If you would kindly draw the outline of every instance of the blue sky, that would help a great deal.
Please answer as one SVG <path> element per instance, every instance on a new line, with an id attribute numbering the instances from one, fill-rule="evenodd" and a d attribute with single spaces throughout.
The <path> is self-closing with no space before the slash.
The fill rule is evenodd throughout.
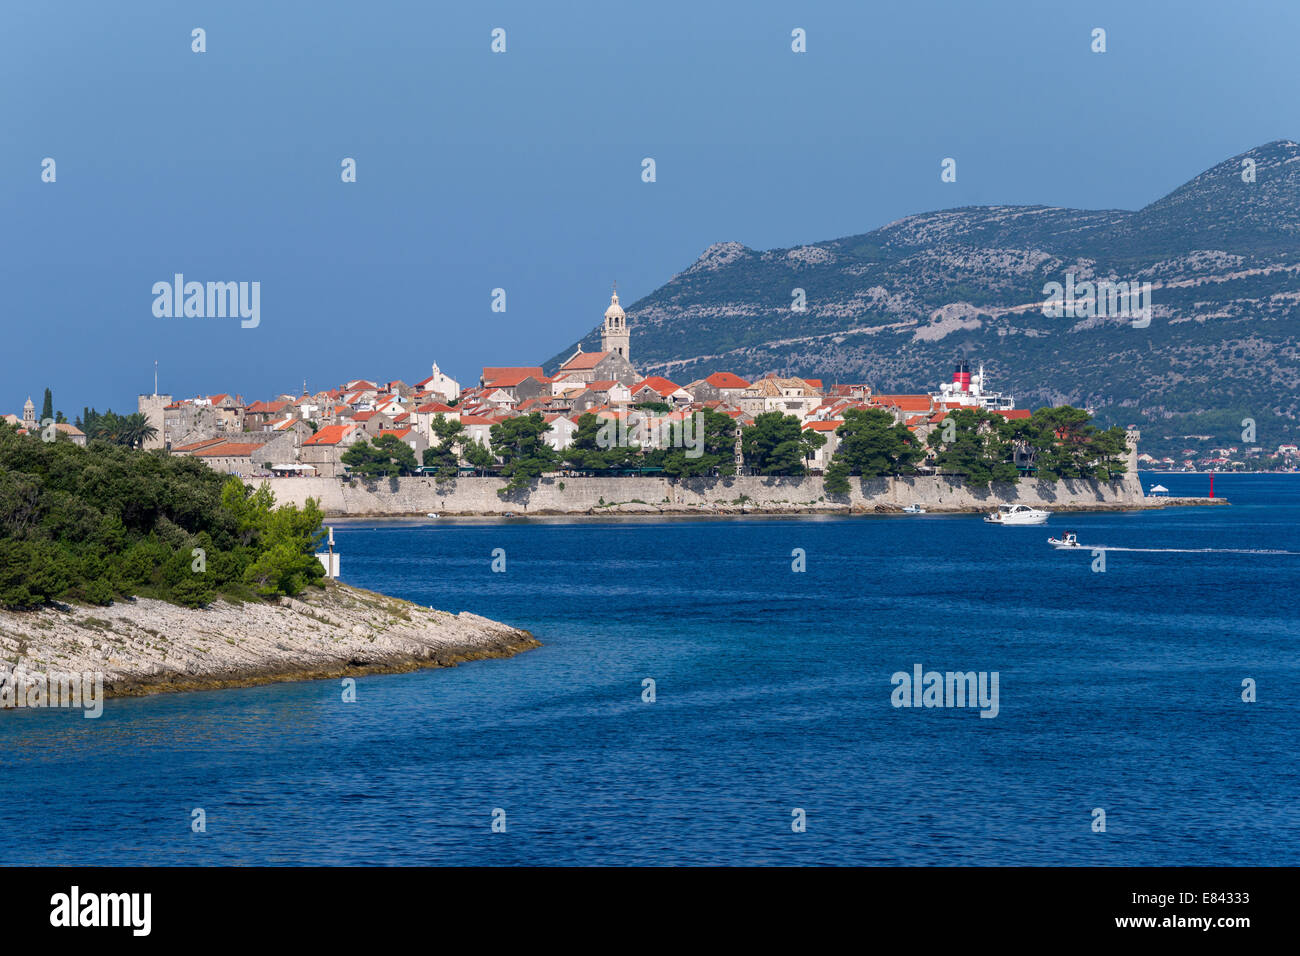
<path id="1" fill-rule="evenodd" d="M 70 419 L 85 405 L 132 410 L 159 360 L 161 390 L 179 397 L 230 391 L 251 399 L 361 377 L 423 379 L 433 361 L 466 382 L 484 365 L 537 364 L 599 323 L 614 278 L 626 305 L 653 290 L 719 240 L 767 249 L 861 233 L 913 212 L 970 204 L 1037 203 L 1093 208 L 1139 208 L 1226 157 L 1271 140 L 1298 137 L 1294 53 L 1300 32 L 1300 4 L 1183 2 L 675 3 L 187 2 L 3 4 L 0 17 L 0 276 L 7 334 L 0 355 L 0 412 L 49 387 Z M 243 330 L 238 320 L 155 318 L 151 287 L 180 271 L 188 280 L 261 282 L 261 325 Z M 957 158 L 958 182 L 940 182 L 941 158 Z M 1107 29 L 1107 53 L 1090 52 L 1092 28 Z M 356 158 L 357 183 L 340 182 L 342 158 Z M 807 53 L 791 53 L 792 28 L 807 30 Z M 507 53 L 489 51 L 494 27 L 506 29 Z M 207 53 L 191 52 L 192 28 L 206 29 Z M 657 182 L 641 182 L 641 160 L 655 158 Z M 489 310 L 495 287 L 506 288 L 507 312 Z M 56 160 L 57 182 L 41 182 L 43 158 Z"/>

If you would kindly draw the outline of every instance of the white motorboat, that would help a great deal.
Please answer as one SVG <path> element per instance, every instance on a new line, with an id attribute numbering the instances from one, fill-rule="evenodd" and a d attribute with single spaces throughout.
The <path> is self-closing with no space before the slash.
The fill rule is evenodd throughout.
<path id="1" fill-rule="evenodd" d="M 1084 547 L 1077 540 L 1077 535 L 1072 532 L 1066 532 L 1062 538 L 1049 537 L 1046 542 L 1055 549 L 1076 549 Z"/>
<path id="2" fill-rule="evenodd" d="M 440 514 L 436 513 L 427 513 L 426 516 L 428 518 L 438 518 Z"/>
<path id="3" fill-rule="evenodd" d="M 1022 504 L 1000 506 L 998 510 L 984 517 L 984 522 L 1006 525 L 1014 525 L 1018 526 L 1037 525 L 1045 523 L 1050 516 L 1052 512 L 1031 508 Z"/>
<path id="4" fill-rule="evenodd" d="M 916 504 L 909 504 L 901 509 L 904 514 L 926 514 L 926 509 Z"/>

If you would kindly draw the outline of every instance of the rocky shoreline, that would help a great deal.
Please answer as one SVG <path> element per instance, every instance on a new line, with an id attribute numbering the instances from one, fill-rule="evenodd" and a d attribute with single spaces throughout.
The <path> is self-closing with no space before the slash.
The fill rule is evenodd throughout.
<path id="1" fill-rule="evenodd" d="M 297 598 L 237 604 L 221 600 L 203 609 L 189 609 L 144 597 L 103 607 L 63 606 L 28 612 L 0 611 L 0 687 L 44 674 L 103 674 L 103 697 L 119 697 L 398 672 L 455 665 L 467 661 L 510 656 L 541 645 L 531 633 L 466 612 L 452 614 L 350 586 L 331 582 L 324 590 L 312 589 Z"/>

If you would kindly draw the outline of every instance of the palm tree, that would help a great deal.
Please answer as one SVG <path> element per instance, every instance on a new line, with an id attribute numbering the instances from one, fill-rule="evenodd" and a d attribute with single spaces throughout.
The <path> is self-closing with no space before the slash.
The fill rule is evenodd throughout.
<path id="1" fill-rule="evenodd" d="M 143 443 L 157 436 L 157 428 L 149 423 L 147 417 L 142 413 L 138 412 L 118 418 L 117 434 L 112 440 L 133 448 L 141 447 Z"/>

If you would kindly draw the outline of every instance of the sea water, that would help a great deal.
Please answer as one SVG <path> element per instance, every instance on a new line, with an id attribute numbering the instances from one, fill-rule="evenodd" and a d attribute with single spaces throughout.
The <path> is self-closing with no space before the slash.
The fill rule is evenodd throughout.
<path id="1" fill-rule="evenodd" d="M 335 525 L 344 581 L 451 611 L 470 611 L 532 630 L 545 646 L 515 657 L 438 670 L 360 677 L 350 704 L 338 679 L 108 701 L 98 721 L 67 711 L 0 712 L 0 862 L 8 864 L 1300 864 L 1297 704 L 1300 700 L 1300 555 L 1255 552 L 1300 551 L 1300 475 L 1217 476 L 1215 488 L 1232 506 L 1054 516 L 1045 527 L 996 527 L 971 516 L 655 518 L 357 521 Z M 982 719 L 979 707 L 895 707 L 893 675 L 921 671 L 998 674 L 997 716 Z M 1156 475 L 1176 494 L 1205 494 L 1206 475 Z M 1045 538 L 1075 530 L 1083 549 L 1055 552 Z"/>

